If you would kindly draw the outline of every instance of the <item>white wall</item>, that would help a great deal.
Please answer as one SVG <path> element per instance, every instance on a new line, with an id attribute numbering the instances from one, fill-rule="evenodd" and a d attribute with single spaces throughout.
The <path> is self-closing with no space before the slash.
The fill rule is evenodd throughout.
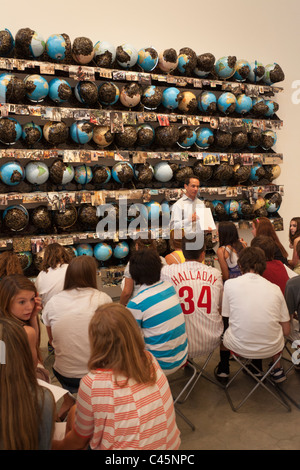
<path id="1" fill-rule="evenodd" d="M 300 216 L 299 194 L 300 168 L 299 142 L 300 138 L 300 104 L 293 104 L 292 97 L 300 99 L 299 21 L 300 17 L 300 2 L 296 0 L 204 0 L 153 0 L 149 2 L 119 0 L 105 1 L 98 0 L 74 1 L 53 0 L 50 2 L 15 0 L 8 9 L 9 1 L 1 10 L 1 28 L 8 28 L 14 36 L 20 28 L 29 27 L 37 31 L 46 39 L 52 33 L 67 33 L 72 41 L 79 36 L 89 37 L 94 43 L 99 40 L 108 40 L 116 46 L 128 42 L 138 48 L 153 46 L 159 51 L 172 47 L 178 50 L 183 47 L 190 47 L 198 54 L 209 52 L 213 53 L 217 59 L 225 55 L 236 55 L 238 59 L 258 60 L 265 64 L 275 62 L 279 63 L 285 73 L 285 80 L 277 86 L 284 86 L 284 92 L 277 95 L 276 99 L 280 106 L 278 115 L 284 122 L 284 127 L 279 133 L 275 151 L 283 153 L 284 159 L 281 176 L 276 182 L 285 185 L 285 194 L 280 213 L 284 220 L 285 230 L 279 233 L 282 242 L 288 249 L 288 227 L 290 219 L 294 216 Z M 291 85 L 299 79 L 299 95 Z"/>

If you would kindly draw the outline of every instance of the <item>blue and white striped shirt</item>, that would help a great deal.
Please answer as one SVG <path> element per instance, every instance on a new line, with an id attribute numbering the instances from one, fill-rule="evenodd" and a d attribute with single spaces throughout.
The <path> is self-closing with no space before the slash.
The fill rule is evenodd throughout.
<path id="1" fill-rule="evenodd" d="M 177 293 L 173 285 L 167 281 L 160 281 L 150 286 L 144 285 L 140 287 L 139 291 L 135 297 L 131 299 L 127 306 L 137 321 L 141 329 L 144 338 L 146 349 L 152 353 L 159 363 L 166 376 L 172 374 L 187 361 L 188 344 L 184 318 Z"/>

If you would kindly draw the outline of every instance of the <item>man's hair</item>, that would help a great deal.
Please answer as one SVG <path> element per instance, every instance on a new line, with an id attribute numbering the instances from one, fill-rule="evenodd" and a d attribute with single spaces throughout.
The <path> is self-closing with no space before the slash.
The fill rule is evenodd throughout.
<path id="1" fill-rule="evenodd" d="M 187 185 L 189 184 L 191 179 L 195 179 L 199 181 L 200 184 L 200 180 L 198 176 L 194 175 L 191 175 L 189 176 L 185 179 L 184 184 Z"/>
<path id="2" fill-rule="evenodd" d="M 129 271 L 132 278 L 135 283 L 139 285 L 143 284 L 150 285 L 154 284 L 160 280 L 160 275 L 162 267 L 162 263 L 161 259 L 156 250 L 150 249 L 140 249 L 137 251 L 132 253 L 129 264 Z"/>
<path id="3" fill-rule="evenodd" d="M 262 275 L 266 268 L 266 258 L 264 252 L 260 247 L 254 247 L 250 246 L 252 247 L 247 247 L 242 250 L 239 255 L 238 262 L 240 269 L 243 274 L 253 271 L 257 274 Z"/>
<path id="4" fill-rule="evenodd" d="M 264 252 L 265 253 L 266 261 L 272 261 L 274 258 L 275 253 L 276 245 L 274 241 L 271 237 L 260 235 L 262 236 L 257 236 L 252 239 L 251 243 L 251 247 L 257 247 L 261 248 Z"/>
<path id="5" fill-rule="evenodd" d="M 204 236 L 203 238 L 203 242 L 199 248 L 200 243 L 199 239 L 200 237 L 196 235 L 188 239 L 185 235 L 182 240 L 182 249 L 184 256 L 186 260 L 195 260 L 199 259 L 200 255 L 205 251 L 205 245 Z"/>

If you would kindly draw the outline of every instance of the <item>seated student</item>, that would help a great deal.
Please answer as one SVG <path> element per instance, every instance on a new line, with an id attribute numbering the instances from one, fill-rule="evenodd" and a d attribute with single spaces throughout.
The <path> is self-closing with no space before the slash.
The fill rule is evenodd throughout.
<path id="1" fill-rule="evenodd" d="M 92 318 L 89 327 L 89 334 L 91 349 L 88 367 L 90 372 L 81 379 L 75 412 L 70 414 L 70 422 L 75 417 L 71 429 L 62 441 L 53 441 L 53 450 L 61 450 L 84 449 L 88 446 L 92 450 L 178 450 L 180 443 L 180 434 L 176 424 L 173 400 L 167 379 L 152 354 L 145 350 L 145 345 L 138 326 L 130 311 L 118 302 L 99 307 Z"/>
<path id="2" fill-rule="evenodd" d="M 276 245 L 274 257 L 275 260 L 280 260 L 284 264 L 288 266 L 288 262 L 287 258 L 288 254 L 287 252 L 281 243 L 277 235 L 273 225 L 271 221 L 266 217 L 257 217 L 252 222 L 252 233 L 254 237 L 261 235 L 271 237 L 274 241 Z"/>
<path id="3" fill-rule="evenodd" d="M 246 246 L 245 242 L 241 239 L 239 237 L 238 231 L 234 223 L 230 221 L 224 221 L 219 223 L 218 228 L 219 243 L 219 247 L 217 251 L 217 255 L 224 283 L 227 279 L 237 277 L 241 274 L 237 263 L 238 259 L 239 252 Z"/>
<path id="4" fill-rule="evenodd" d="M 274 257 L 276 246 L 274 240 L 270 237 L 261 235 L 253 238 L 251 242 L 251 246 L 261 248 L 264 252 L 266 260 L 266 268 L 262 275 L 266 279 L 275 284 L 279 286 L 283 294 L 284 294 L 287 281 L 292 277 L 297 276 L 288 266 L 284 264 L 279 260 L 275 260 Z"/>
<path id="5" fill-rule="evenodd" d="M 184 262 L 185 260 L 182 250 L 182 239 L 184 235 L 183 230 L 172 230 L 170 233 L 170 248 L 174 251 L 172 251 L 167 255 L 165 256 L 165 260 L 168 265 L 175 264 L 179 264 Z"/>
<path id="6" fill-rule="evenodd" d="M 50 345 L 51 343 L 55 350 L 55 360 L 53 368 L 53 372 L 63 387 L 73 393 L 77 391 L 80 380 L 87 372 L 87 366 L 89 355 L 89 347 L 88 328 L 89 322 L 95 311 L 99 306 L 112 300 L 106 293 L 102 292 L 97 289 L 97 270 L 95 258 L 88 256 L 80 256 L 72 259 L 67 269 L 65 279 L 64 290 L 51 298 L 47 303 L 43 310 L 42 317 L 48 333 Z"/>
<path id="7" fill-rule="evenodd" d="M 261 248 L 255 247 L 248 247 L 241 252 L 238 261 L 242 273 L 240 277 L 225 282 L 222 306 L 222 316 L 229 319 L 229 324 L 224 334 L 223 339 L 224 346 L 229 350 L 245 358 L 254 359 L 253 363 L 262 371 L 260 359 L 271 358 L 275 361 L 283 349 L 284 345 L 284 337 L 290 333 L 290 318 L 284 297 L 279 287 L 262 277 L 266 267 L 265 255 Z M 276 368 L 271 372 L 271 377 L 274 382 L 283 382 L 286 378 L 283 368 L 278 363 Z"/>
<path id="8" fill-rule="evenodd" d="M 284 294 L 288 309 L 291 319 L 291 333 L 290 338 L 294 340 L 295 339 L 300 339 L 299 325 L 300 315 L 300 276 L 298 275 L 287 281 L 285 289 L 285 294 Z"/>
<path id="9" fill-rule="evenodd" d="M 176 291 L 170 282 L 160 280 L 160 277 L 162 265 L 161 260 L 157 252 L 153 250 L 138 250 L 132 256 L 130 262 L 130 274 L 135 283 L 141 286 L 137 295 L 131 299 L 127 306 L 140 326 L 147 350 L 151 352 L 157 360 L 160 366 L 166 375 L 172 374 L 186 362 L 187 358 L 188 345 L 184 317 Z"/>
<path id="10" fill-rule="evenodd" d="M 27 335 L 23 327 L 13 318 L 1 317 L 0 322 L 0 342 L 1 340 L 0 361 L 0 450 L 50 450 L 52 439 L 56 412 L 54 399 L 52 393 L 46 388 L 39 385 L 37 379 Z"/>
<path id="11" fill-rule="evenodd" d="M 64 247 L 57 243 L 54 243 L 49 245 L 45 248 L 44 255 L 41 267 L 41 270 L 36 279 L 35 284 L 42 301 L 44 307 L 49 299 L 54 295 L 62 291 L 64 287 L 65 275 L 70 260 L 70 256 Z"/>

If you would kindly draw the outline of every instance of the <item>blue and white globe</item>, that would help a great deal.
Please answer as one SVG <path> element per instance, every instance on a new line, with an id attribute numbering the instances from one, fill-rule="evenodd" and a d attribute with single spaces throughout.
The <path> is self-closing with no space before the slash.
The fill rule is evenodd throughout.
<path id="1" fill-rule="evenodd" d="M 151 220 L 159 220 L 159 218 L 162 213 L 161 206 L 158 202 L 154 201 L 150 201 L 146 203 L 145 204 L 148 214 L 148 219 Z"/>
<path id="2" fill-rule="evenodd" d="M 236 98 L 234 94 L 230 92 L 223 92 L 219 97 L 217 103 L 218 108 L 222 113 L 226 114 L 230 114 L 234 112 L 236 107 Z"/>
<path id="3" fill-rule="evenodd" d="M 77 183 L 83 185 L 87 184 L 91 181 L 93 176 L 92 169 L 91 167 L 84 164 L 85 165 L 80 165 L 75 167 L 74 174 L 74 178 Z"/>
<path id="4" fill-rule="evenodd" d="M 29 221 L 29 214 L 27 210 L 24 206 L 20 205 L 13 205 L 5 209 L 2 215 L 3 220 L 6 226 L 12 231 L 19 231 L 24 230 L 27 225 Z"/>
<path id="5" fill-rule="evenodd" d="M 115 181 L 122 184 L 128 182 L 132 180 L 134 176 L 134 171 L 132 165 L 128 162 L 117 162 L 112 168 L 112 176 Z"/>
<path id="6" fill-rule="evenodd" d="M 275 63 L 272 63 L 265 66 L 265 73 L 263 79 L 266 85 L 272 85 L 277 82 L 284 80 L 284 74 L 279 64 Z"/>
<path id="7" fill-rule="evenodd" d="M 216 61 L 215 66 L 215 72 L 219 78 L 223 79 L 227 79 L 233 76 L 235 72 L 236 61 L 236 57 L 234 56 L 224 56 L 222 57 Z"/>
<path id="8" fill-rule="evenodd" d="M 273 192 L 275 193 L 266 194 L 264 198 L 265 199 L 266 207 L 268 213 L 272 214 L 276 213 L 279 209 L 281 205 L 282 200 L 282 196 L 277 192 Z"/>
<path id="9" fill-rule="evenodd" d="M 206 149 L 210 147 L 213 144 L 214 140 L 214 134 L 212 130 L 210 128 L 206 127 L 203 127 L 196 129 L 196 145 L 202 149 Z"/>
<path id="10" fill-rule="evenodd" d="M 239 207 L 239 203 L 237 200 L 229 199 L 231 200 L 226 200 L 224 204 L 225 210 L 227 214 L 231 216 L 237 213 L 238 213 Z"/>
<path id="11" fill-rule="evenodd" d="M 119 87 L 112 82 L 105 82 L 98 86 L 98 93 L 99 101 L 102 105 L 111 106 L 115 104 L 119 99 L 120 95 Z"/>
<path id="12" fill-rule="evenodd" d="M 48 167 L 45 163 L 36 161 L 33 161 L 28 163 L 25 168 L 25 176 L 28 182 L 35 185 L 39 185 L 43 184 L 48 180 L 49 176 L 49 171 Z"/>
<path id="13" fill-rule="evenodd" d="M 276 132 L 271 130 L 267 130 L 267 131 L 262 132 L 262 143 L 261 145 L 264 150 L 268 150 L 274 146 L 276 144 L 277 140 L 277 136 Z"/>
<path id="14" fill-rule="evenodd" d="M 113 253 L 112 247 L 108 244 L 103 242 L 104 243 L 99 243 L 94 246 L 94 257 L 99 261 L 106 261 L 110 259 L 112 257 Z"/>
<path id="15" fill-rule="evenodd" d="M 31 266 L 33 258 L 32 253 L 31 251 L 21 251 L 23 252 L 18 252 L 17 255 L 19 259 L 23 270 L 25 270 L 29 268 Z"/>
<path id="16" fill-rule="evenodd" d="M 237 81 L 241 82 L 246 80 L 250 72 L 250 63 L 247 61 L 243 59 L 241 59 L 236 62 L 235 71 L 233 78 L 234 79 Z"/>
<path id="17" fill-rule="evenodd" d="M 217 98 L 215 94 L 209 91 L 203 91 L 198 97 L 198 101 L 197 99 L 199 111 L 203 112 L 214 113 L 217 109 Z"/>
<path id="18" fill-rule="evenodd" d="M 195 144 L 197 138 L 197 134 L 195 130 L 191 127 L 187 126 L 181 126 L 179 129 L 179 138 L 177 142 L 178 145 L 182 148 L 187 149 L 191 147 Z"/>
<path id="19" fill-rule="evenodd" d="M 65 166 L 63 172 L 61 184 L 64 185 L 68 184 L 69 183 L 73 180 L 75 173 L 74 168 L 69 164 L 65 164 Z"/>
<path id="20" fill-rule="evenodd" d="M 30 53 L 33 58 L 37 58 L 41 56 L 44 52 L 46 47 L 46 44 L 43 37 L 38 33 L 36 32 L 35 31 L 31 38 L 31 41 L 29 45 L 29 49 Z"/>
<path id="21" fill-rule="evenodd" d="M 73 122 L 70 128 L 70 135 L 72 139 L 72 140 L 78 144 L 85 144 L 89 142 L 92 138 L 93 136 L 93 127 L 91 123 L 89 121 L 85 120 L 79 120 L 81 121 L 77 121 Z"/>
<path id="22" fill-rule="evenodd" d="M 271 100 L 265 100 L 265 104 L 268 106 L 268 110 L 265 114 L 266 117 L 270 117 L 274 116 L 274 114 L 278 111 L 279 107 L 277 103 Z"/>
<path id="23" fill-rule="evenodd" d="M 98 41 L 94 46 L 94 59 L 98 67 L 104 67 L 108 68 L 111 67 L 115 60 L 116 56 L 116 48 L 110 43 L 106 41 Z"/>
<path id="24" fill-rule="evenodd" d="M 263 168 L 262 164 L 258 163 L 256 163 L 251 168 L 250 179 L 252 182 L 256 182 L 262 177 L 260 176 L 263 169 Z"/>
<path id="25" fill-rule="evenodd" d="M 264 66 L 261 62 L 257 61 L 250 63 L 250 71 L 248 76 L 248 80 L 253 83 L 256 83 L 262 80 L 264 76 L 265 71 L 265 67 Z"/>
<path id="26" fill-rule="evenodd" d="M 161 104 L 162 100 L 163 92 L 161 88 L 153 85 L 148 85 L 143 91 L 141 101 L 145 108 L 151 110 L 155 109 Z"/>
<path id="27" fill-rule="evenodd" d="M 22 127 L 22 138 L 27 144 L 28 145 L 32 145 L 38 142 L 42 139 L 43 133 L 42 129 L 40 126 L 33 122 L 27 122 L 29 123 L 25 123 Z"/>
<path id="28" fill-rule="evenodd" d="M 21 181 L 23 181 L 25 177 L 25 173 L 22 167 L 19 163 L 15 161 L 12 162 L 8 162 L 3 164 L 0 168 L 0 175 L 1 181 L 5 184 L 10 186 L 14 186 L 18 185 Z"/>
<path id="29" fill-rule="evenodd" d="M 80 256 L 93 256 L 93 248 L 91 244 L 85 243 L 83 243 L 76 246 L 77 255 Z"/>
<path id="30" fill-rule="evenodd" d="M 126 43 L 119 46 L 117 47 L 116 54 L 116 59 L 119 66 L 125 69 L 128 69 L 132 67 L 137 63 L 138 59 L 138 53 L 134 46 L 128 43 Z"/>
<path id="31" fill-rule="evenodd" d="M 56 103 L 62 103 L 66 102 L 71 98 L 72 94 L 72 88 L 69 83 L 65 80 L 60 78 L 53 78 L 49 83 L 49 98 Z"/>
<path id="32" fill-rule="evenodd" d="M 50 58 L 54 60 L 61 61 L 65 59 L 66 58 L 67 50 L 67 44 L 65 39 L 62 35 L 58 34 L 54 34 L 50 36 L 49 36 L 46 42 L 46 52 Z"/>
<path id="33" fill-rule="evenodd" d="M 179 103 L 177 98 L 180 91 L 178 88 L 174 87 L 169 87 L 171 88 L 166 88 L 163 92 L 162 99 L 162 103 L 165 108 L 171 110 L 175 109 L 178 107 Z"/>
<path id="34" fill-rule="evenodd" d="M 3 117 L 1 118 L 0 119 L 0 142 L 9 145 L 13 144 L 19 140 L 22 134 L 22 127 L 18 121 L 14 118 L 10 117 Z"/>
<path id="35" fill-rule="evenodd" d="M 138 50 L 138 59 L 137 63 L 145 72 L 149 72 L 153 70 L 156 66 L 158 62 L 158 53 L 154 48 L 150 47 Z"/>
<path id="36" fill-rule="evenodd" d="M 173 177 L 173 171 L 170 165 L 166 162 L 160 162 L 154 166 L 154 176 L 157 181 L 162 182 L 166 182 L 170 181 Z"/>
<path id="37" fill-rule="evenodd" d="M 26 96 L 30 101 L 35 102 L 40 102 L 44 100 L 47 96 L 49 92 L 49 86 L 47 80 L 43 77 L 40 75 L 37 74 L 33 75 L 28 75 L 24 80 L 24 81 L 26 88 Z"/>
<path id="38" fill-rule="evenodd" d="M 244 114 L 250 112 L 250 111 L 252 108 L 252 101 L 251 97 L 246 95 L 247 94 L 239 94 L 236 98 L 236 104 L 235 111 L 239 114 Z"/>
<path id="39" fill-rule="evenodd" d="M 118 243 L 117 243 L 113 250 L 113 256 L 118 259 L 122 259 L 126 257 L 129 253 L 129 246 L 127 242 L 123 241 Z"/>
<path id="40" fill-rule="evenodd" d="M 225 209 L 224 204 L 221 200 L 214 200 L 212 201 L 213 207 L 213 215 L 217 217 L 218 218 L 223 218 L 224 215 L 227 214 Z"/>

